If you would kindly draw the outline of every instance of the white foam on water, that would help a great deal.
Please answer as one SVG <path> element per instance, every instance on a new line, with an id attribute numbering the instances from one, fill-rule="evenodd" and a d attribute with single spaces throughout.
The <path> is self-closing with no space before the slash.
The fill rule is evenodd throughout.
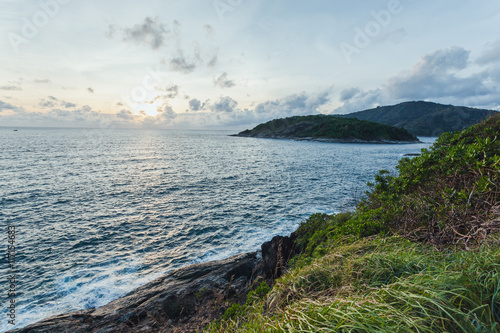
<path id="1" fill-rule="evenodd" d="M 56 279 L 56 285 L 53 290 L 48 291 L 63 295 L 56 300 L 28 310 L 26 305 L 16 308 L 16 325 L 14 326 L 4 321 L 0 321 L 0 332 L 4 332 L 11 329 L 20 328 L 49 317 L 74 311 L 103 306 L 123 296 L 134 289 L 147 283 L 163 275 L 158 273 L 141 276 L 137 273 L 141 263 L 140 259 L 121 261 L 113 266 L 109 266 L 104 269 L 101 267 L 85 267 L 72 272 L 62 275 Z M 125 269 L 126 273 L 122 273 Z"/>

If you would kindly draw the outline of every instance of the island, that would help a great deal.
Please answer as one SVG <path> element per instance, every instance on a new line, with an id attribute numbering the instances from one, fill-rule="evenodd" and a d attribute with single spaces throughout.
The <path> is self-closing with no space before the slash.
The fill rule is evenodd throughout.
<path id="1" fill-rule="evenodd" d="M 272 120 L 257 126 L 251 130 L 246 130 L 232 136 L 261 138 L 301 140 L 327 142 L 350 143 L 416 143 L 420 142 L 417 137 L 411 134 L 405 129 L 364 120 L 345 118 L 337 116 L 327 115 L 310 115 L 306 116 L 296 116 L 285 118 Z"/>

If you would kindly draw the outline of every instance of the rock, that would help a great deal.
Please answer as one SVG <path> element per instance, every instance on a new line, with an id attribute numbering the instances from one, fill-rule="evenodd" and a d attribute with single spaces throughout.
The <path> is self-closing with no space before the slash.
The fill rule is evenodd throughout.
<path id="1" fill-rule="evenodd" d="M 236 302 L 243 303 L 249 290 L 264 280 L 270 282 L 283 274 L 289 260 L 295 252 L 294 241 L 296 237 L 292 233 L 290 237 L 277 236 L 262 245 L 262 257 L 258 258 L 256 252 L 238 255 L 223 260 L 191 265 L 170 272 L 164 276 L 136 289 L 124 296 L 102 307 L 68 313 L 51 317 L 23 328 L 10 331 L 12 333 L 82 333 L 133 332 L 194 332 L 202 330 L 208 323 L 220 318 L 227 308 Z"/>
<path id="2" fill-rule="evenodd" d="M 290 260 L 296 252 L 295 249 L 295 241 L 296 237 L 294 233 L 290 237 L 282 236 L 275 236 L 271 241 L 263 243 L 261 247 L 262 251 L 262 261 L 257 265 L 256 269 L 262 271 L 264 278 L 270 280 L 278 278 L 282 275 Z"/>
<path id="3" fill-rule="evenodd" d="M 21 329 L 10 331 L 18 333 L 65 332 L 77 333 L 84 332 L 150 332 L 167 331 L 175 327 L 177 332 L 194 332 L 201 329 L 212 320 L 221 316 L 229 305 L 245 298 L 258 260 L 255 253 L 246 253 L 223 260 L 192 265 L 172 271 L 164 276 L 136 289 L 125 296 L 99 308 L 73 312 L 52 317 Z"/>

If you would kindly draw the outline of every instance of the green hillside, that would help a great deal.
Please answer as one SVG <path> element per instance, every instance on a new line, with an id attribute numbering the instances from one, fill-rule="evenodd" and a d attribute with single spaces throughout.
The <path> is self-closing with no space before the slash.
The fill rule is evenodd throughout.
<path id="1" fill-rule="evenodd" d="M 461 130 L 478 123 L 497 113 L 496 111 L 457 106 L 439 104 L 430 102 L 418 101 L 413 102 L 406 102 L 391 106 L 383 106 L 342 116 L 348 118 L 353 118 L 371 121 L 407 129 L 411 133 L 418 136 L 438 136 L 445 132 L 451 132 Z"/>
<path id="2" fill-rule="evenodd" d="M 500 332 L 500 114 L 458 133 L 443 134 L 429 150 L 422 150 L 422 156 L 411 159 L 403 158 L 398 165 L 398 176 L 383 170 L 376 176 L 370 190 L 354 212 L 347 212 L 334 215 L 316 214 L 301 224 L 295 234 L 295 244 L 298 254 L 290 262 L 291 267 L 286 274 L 269 285 L 264 282 L 248 295 L 246 302 L 234 305 L 227 310 L 222 320 L 214 322 L 205 329 L 209 332 L 477 332 Z"/>
<path id="3" fill-rule="evenodd" d="M 334 140 L 378 142 L 386 141 L 405 142 L 418 142 L 418 139 L 403 129 L 363 120 L 343 118 L 342 117 L 322 115 L 311 115 L 309 116 L 298 116 L 273 120 L 263 124 L 258 125 L 254 129 L 241 132 L 236 136 L 247 137 L 268 138 L 291 139 L 317 139 Z"/>

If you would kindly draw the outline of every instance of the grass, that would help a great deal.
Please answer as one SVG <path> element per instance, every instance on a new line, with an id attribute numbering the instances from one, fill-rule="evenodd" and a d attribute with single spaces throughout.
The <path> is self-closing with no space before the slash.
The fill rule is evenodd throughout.
<path id="1" fill-rule="evenodd" d="M 287 275 L 277 280 L 274 289 L 245 305 L 245 309 L 208 327 L 207 332 L 495 332 L 500 331 L 498 321 L 500 314 L 500 249 L 496 246 L 485 246 L 474 251 L 441 252 L 428 245 L 413 243 L 399 236 L 338 240 L 326 255 L 320 257 L 299 259 Z"/>
<path id="2" fill-rule="evenodd" d="M 291 260 L 289 272 L 274 282 L 273 288 L 262 285 L 250 294 L 245 304 L 236 304 L 226 312 L 222 320 L 214 322 L 206 328 L 206 332 L 500 332 L 500 187 L 500 116 L 496 116 L 461 132 L 442 135 L 430 149 L 422 151 L 422 156 L 412 159 L 402 159 L 398 166 L 398 175 L 394 176 L 383 170 L 376 176 L 372 189 L 354 212 L 333 215 L 315 214 L 298 227 L 296 245 L 301 253 Z"/>

